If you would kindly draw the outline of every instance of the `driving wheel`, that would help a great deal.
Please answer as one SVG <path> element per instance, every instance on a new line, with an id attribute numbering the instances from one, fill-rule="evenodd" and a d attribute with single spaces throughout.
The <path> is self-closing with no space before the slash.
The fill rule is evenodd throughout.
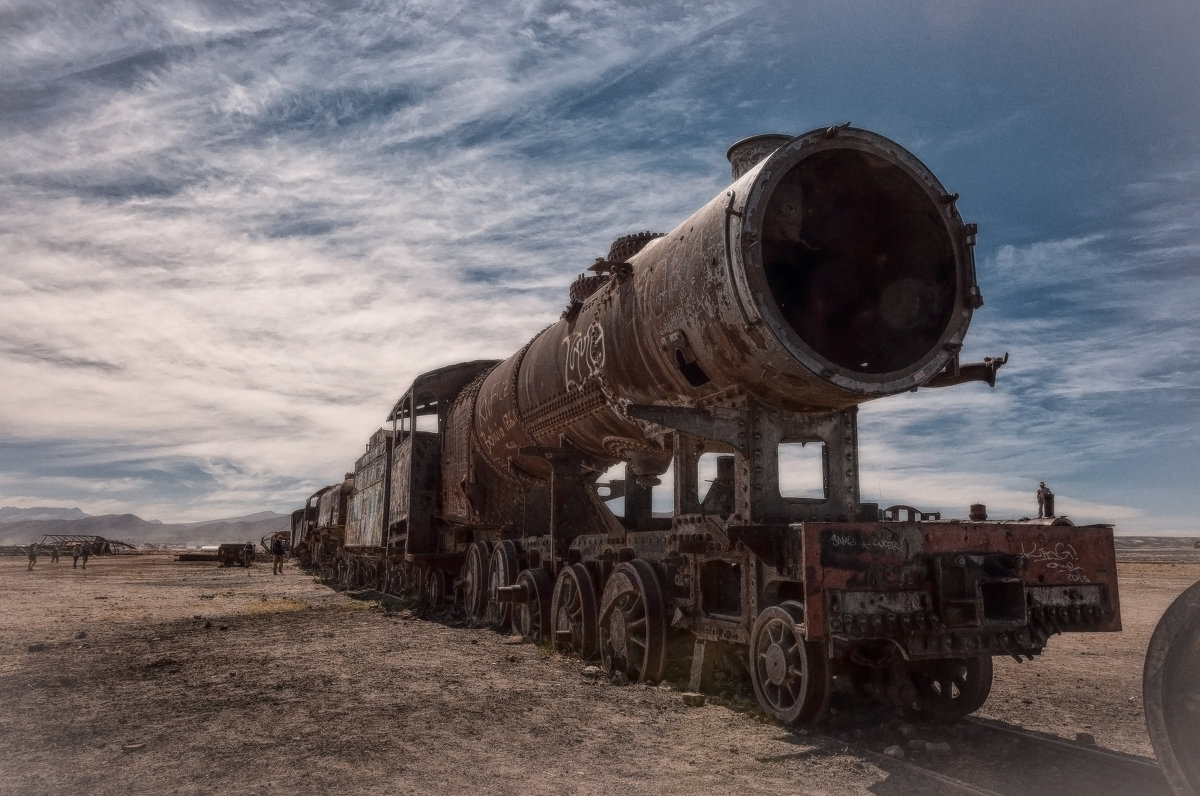
<path id="1" fill-rule="evenodd" d="M 516 544 L 511 541 L 500 541 L 493 549 L 489 560 L 488 575 L 488 601 L 485 612 L 486 619 L 491 626 L 504 627 L 510 623 L 512 613 L 511 604 L 497 600 L 497 589 L 514 583 L 518 573 L 518 560 Z"/>
<path id="2" fill-rule="evenodd" d="M 562 569 L 555 585 L 551 603 L 551 634 L 556 646 L 565 651 L 573 652 L 586 659 L 595 655 L 598 648 L 598 602 L 593 579 L 588 569 L 582 564 L 578 563 Z"/>
<path id="3" fill-rule="evenodd" d="M 472 544 L 468 549 L 462 572 L 462 585 L 463 607 L 468 616 L 479 619 L 484 617 L 488 598 L 488 587 L 487 583 L 488 571 L 489 550 L 486 542 L 479 541 Z"/>
<path id="4" fill-rule="evenodd" d="M 539 568 L 523 570 L 518 576 L 516 585 L 523 587 L 522 591 L 524 598 L 513 605 L 513 630 L 527 640 L 540 641 L 547 635 L 550 601 L 553 584 L 551 577 L 543 568 Z"/>
<path id="5" fill-rule="evenodd" d="M 632 682 L 642 681 L 656 682 L 662 679 L 666 661 L 666 619 L 662 590 L 652 566 L 642 558 L 617 565 L 605 586 L 598 619 L 598 639 L 603 667 L 611 674 L 621 670 Z"/>

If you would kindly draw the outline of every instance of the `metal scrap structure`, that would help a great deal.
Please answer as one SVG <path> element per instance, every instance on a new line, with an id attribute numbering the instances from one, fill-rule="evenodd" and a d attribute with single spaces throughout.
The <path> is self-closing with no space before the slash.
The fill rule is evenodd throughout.
<path id="1" fill-rule="evenodd" d="M 126 542 L 108 539 L 97 535 L 71 534 L 44 534 L 40 542 L 35 543 L 40 552 L 48 554 L 55 549 L 64 554 L 77 547 L 88 546 L 92 555 L 123 554 L 134 554 L 138 552 L 135 546 Z M 24 556 L 28 554 L 29 545 L 0 546 L 0 555 Z"/>
<path id="2" fill-rule="evenodd" d="M 119 540 L 112 540 L 96 535 L 66 534 L 46 534 L 40 544 L 43 548 L 58 547 L 60 551 L 83 545 L 89 546 L 93 555 L 136 553 L 136 546 Z"/>
<path id="3" fill-rule="evenodd" d="M 884 509 L 860 499 L 857 407 L 864 402 L 931 387 L 994 381 L 1007 355 L 965 365 L 959 357 L 973 312 L 983 305 L 973 257 L 976 228 L 960 219 L 956 199 L 917 158 L 879 134 L 842 125 L 795 136 L 757 136 L 730 148 L 734 183 L 668 234 L 641 233 L 620 239 L 571 285 L 563 315 L 507 359 L 459 363 L 416 377 L 347 477 L 316 492 L 293 515 L 293 548 L 303 563 L 339 582 L 461 607 L 472 616 L 569 649 L 635 681 L 659 681 L 679 638 L 691 641 L 691 686 L 703 690 L 721 653 L 741 655 L 764 712 L 787 723 L 819 720 L 836 676 L 916 712 L 950 720 L 979 708 L 991 687 L 992 655 L 1033 658 L 1054 633 L 1121 629 L 1111 525 L 1076 527 L 1067 519 L 990 522 L 982 505 L 961 521 L 899 505 Z"/>

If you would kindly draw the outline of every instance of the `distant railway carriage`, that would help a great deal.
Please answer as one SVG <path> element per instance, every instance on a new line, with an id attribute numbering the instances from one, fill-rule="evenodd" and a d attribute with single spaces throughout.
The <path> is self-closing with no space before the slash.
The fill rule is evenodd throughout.
<path id="1" fill-rule="evenodd" d="M 217 558 L 221 567 L 248 567 L 252 565 L 255 554 L 254 545 L 250 543 L 227 543 L 218 545 Z"/>
<path id="2" fill-rule="evenodd" d="M 354 485 L 353 474 L 347 474 L 342 482 L 324 487 L 308 498 L 292 542 L 293 551 L 304 568 L 317 570 L 330 579 L 342 576 L 338 569 L 345 533 L 347 506 Z"/>
<path id="3" fill-rule="evenodd" d="M 294 524 L 295 548 L 304 563 L 346 584 L 455 604 L 473 616 L 570 649 L 634 680 L 659 681 L 679 639 L 691 640 L 691 687 L 704 689 L 720 652 L 741 654 L 762 709 L 783 722 L 810 722 L 822 716 L 834 677 L 845 677 L 907 709 L 949 720 L 977 709 L 989 693 L 994 655 L 1032 658 L 1059 631 L 1118 631 L 1120 620 L 1111 526 L 1076 527 L 1067 519 L 991 522 L 979 505 L 967 520 L 947 520 L 903 506 L 883 510 L 860 500 L 856 408 L 863 402 L 921 388 L 993 380 L 1007 356 L 964 365 L 958 357 L 973 310 L 982 305 L 972 253 L 976 228 L 962 222 L 952 196 L 912 154 L 872 132 L 841 126 L 794 137 L 759 136 L 730 149 L 734 184 L 666 236 L 644 233 L 621 239 L 572 285 L 563 316 L 507 360 L 466 362 L 420 375 L 387 415 L 391 426 L 373 434 L 352 475 L 311 495 Z"/>

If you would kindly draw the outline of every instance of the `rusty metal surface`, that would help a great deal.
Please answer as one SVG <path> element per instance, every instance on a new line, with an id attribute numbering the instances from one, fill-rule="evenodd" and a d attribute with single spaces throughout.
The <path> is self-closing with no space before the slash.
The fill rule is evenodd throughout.
<path id="1" fill-rule="evenodd" d="M 320 497 L 329 490 L 338 488 L 339 485 L 332 484 L 321 488 L 312 494 L 306 501 L 304 507 L 293 513 L 292 544 L 293 549 L 299 550 L 310 544 L 315 535 L 319 514 Z"/>
<path id="2" fill-rule="evenodd" d="M 255 555 L 254 545 L 250 543 L 228 543 L 219 545 L 216 557 L 222 567 L 230 567 L 234 566 L 249 567 L 253 562 Z"/>
<path id="3" fill-rule="evenodd" d="M 965 523 L 888 523 L 807 523 L 793 532 L 801 544 L 809 636 L 816 638 L 836 635 L 846 639 L 886 638 L 899 641 L 913 656 L 945 654 L 947 640 L 959 650 L 995 654 L 1017 649 L 1039 651 L 1050 633 L 1069 631 L 1115 631 L 1121 628 L 1115 557 L 1110 527 Z"/>
<path id="4" fill-rule="evenodd" d="M 379 547 L 385 543 L 385 508 L 389 497 L 391 457 L 393 437 L 389 429 L 379 429 L 370 439 L 365 453 L 356 463 L 354 478 L 354 490 L 348 502 L 346 528 L 344 542 L 347 547 Z"/>
<path id="5" fill-rule="evenodd" d="M 388 521 L 390 529 L 388 543 L 394 547 L 403 536 L 409 551 L 428 552 L 435 548 L 435 540 L 431 532 L 435 504 L 439 459 L 438 441 L 434 435 L 419 432 L 408 436 L 394 448 Z"/>
<path id="6" fill-rule="evenodd" d="M 320 494 L 317 521 L 317 530 L 332 527 L 344 527 L 347 515 L 347 504 L 354 487 L 353 473 L 348 473 L 340 486 L 326 490 Z"/>
<path id="7" fill-rule="evenodd" d="M 475 436 L 472 418 L 482 376 L 465 387 L 450 410 L 445 437 L 441 448 L 439 465 L 442 471 L 441 481 L 445 486 L 442 492 L 442 514 L 448 520 L 454 522 L 470 522 L 476 518 L 472 500 L 480 475 L 478 468 L 472 466 Z"/>

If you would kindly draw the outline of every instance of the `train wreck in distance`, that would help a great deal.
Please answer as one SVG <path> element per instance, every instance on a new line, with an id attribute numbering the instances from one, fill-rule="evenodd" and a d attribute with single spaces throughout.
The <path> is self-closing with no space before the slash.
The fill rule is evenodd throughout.
<path id="1" fill-rule="evenodd" d="M 632 681 L 660 681 L 679 639 L 690 640 L 691 688 L 705 689 L 719 654 L 741 655 L 762 710 L 785 724 L 814 722 L 823 716 L 835 677 L 920 715 L 952 721 L 982 706 L 991 688 L 993 656 L 1033 659 L 1057 632 L 1117 631 L 1121 626 L 1111 525 L 1075 526 L 1064 517 L 1022 521 L 953 520 L 860 500 L 857 409 L 863 403 L 910 391 L 980 381 L 992 386 L 1008 355 L 959 362 L 972 314 L 984 304 L 973 257 L 977 229 L 960 218 L 956 199 L 914 155 L 876 133 L 843 125 L 792 136 L 757 136 L 732 146 L 733 183 L 668 234 L 640 233 L 620 239 L 570 286 L 563 315 L 508 359 L 458 363 L 416 377 L 346 478 L 315 493 L 293 516 L 293 546 L 302 563 L 337 581 L 444 605 L 451 600 L 472 616 L 577 653 Z M 653 510 L 655 490 L 670 496 L 670 515 Z"/>

